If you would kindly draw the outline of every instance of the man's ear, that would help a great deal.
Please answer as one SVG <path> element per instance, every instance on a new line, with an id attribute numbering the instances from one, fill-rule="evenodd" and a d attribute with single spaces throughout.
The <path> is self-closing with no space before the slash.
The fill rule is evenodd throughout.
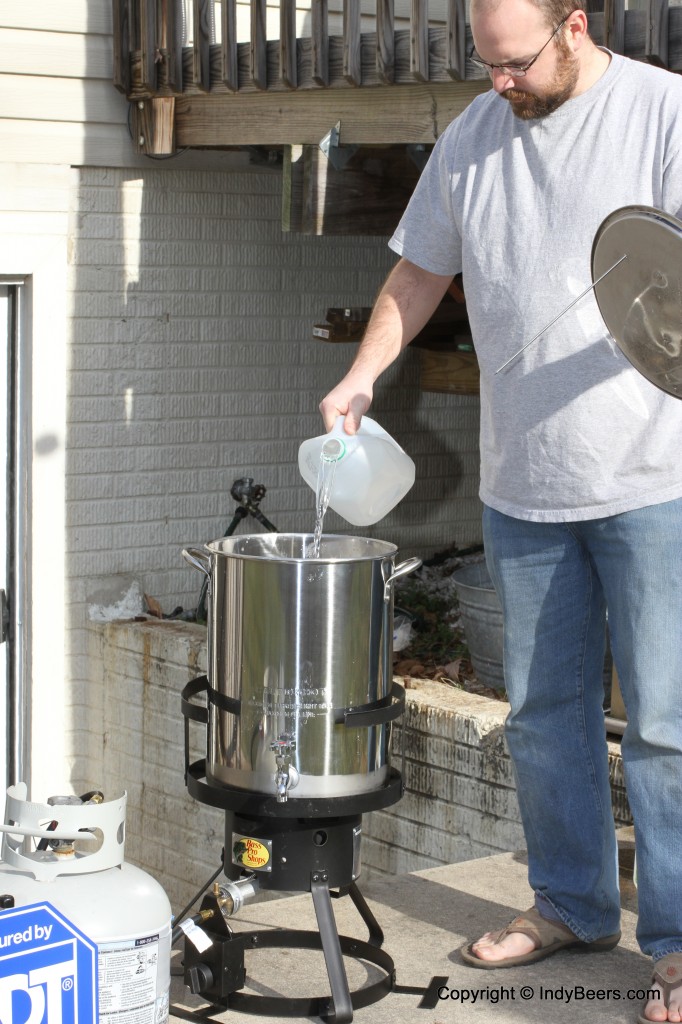
<path id="1" fill-rule="evenodd" d="M 580 9 L 576 9 L 567 20 L 563 28 L 566 33 L 566 37 L 570 45 L 574 52 L 580 49 L 588 35 L 588 18 L 586 12 Z"/>

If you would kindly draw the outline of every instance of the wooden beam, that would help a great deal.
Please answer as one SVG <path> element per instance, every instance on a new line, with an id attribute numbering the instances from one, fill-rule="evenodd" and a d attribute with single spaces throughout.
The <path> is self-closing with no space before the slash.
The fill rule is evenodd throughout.
<path id="1" fill-rule="evenodd" d="M 250 0 L 251 21 L 250 38 L 250 77 L 253 84 L 259 90 L 267 90 L 267 32 L 266 28 L 267 6 L 267 0 Z"/>
<path id="2" fill-rule="evenodd" d="M 489 89 L 489 82 L 468 82 L 455 85 L 450 83 L 403 86 L 378 86 L 374 88 L 293 91 L 199 95 L 178 97 L 176 101 L 176 144 L 178 148 L 253 145 L 318 145 L 333 123 L 342 122 L 344 144 L 433 143 L 451 120 L 464 110 L 475 96 Z"/>
<path id="3" fill-rule="evenodd" d="M 118 90 L 126 95 L 130 94 L 131 82 L 130 57 L 131 49 L 129 11 L 128 0 L 113 0 L 112 6 L 113 24 L 113 84 Z"/>
<path id="4" fill-rule="evenodd" d="M 377 0 L 376 13 L 376 69 L 379 80 L 382 84 L 390 84 L 394 81 L 395 63 L 394 16 L 394 5 L 393 0 Z"/>
<path id="5" fill-rule="evenodd" d="M 353 86 L 360 86 L 362 82 L 361 61 L 360 0 L 343 0 L 343 78 Z"/>
<path id="6" fill-rule="evenodd" d="M 645 57 L 651 63 L 666 68 L 668 67 L 668 0 L 646 0 L 646 19 Z"/>
<path id="7" fill-rule="evenodd" d="M 410 69 L 413 79 L 420 82 L 427 82 L 429 78 L 429 37 L 428 14 L 428 0 L 411 0 L 410 43 Z"/>
<path id="8" fill-rule="evenodd" d="M 280 0 L 280 37 L 279 44 L 280 58 L 279 62 L 280 82 L 288 88 L 296 88 L 297 82 L 297 53 L 296 30 L 296 0 Z"/>
<path id="9" fill-rule="evenodd" d="M 210 84 L 210 0 L 193 0 L 193 72 L 192 76 L 193 84 L 203 91 L 209 91 Z"/>
<path id="10" fill-rule="evenodd" d="M 448 73 L 454 80 L 463 81 L 466 76 L 466 35 L 465 0 L 447 0 L 446 45 L 446 69 Z"/>
<path id="11" fill-rule="evenodd" d="M 326 87 L 329 82 L 329 59 L 328 50 L 329 46 L 328 31 L 328 0 L 311 0 L 311 31 L 312 63 L 311 76 L 313 83 L 319 86 Z"/>
<path id="12" fill-rule="evenodd" d="M 133 114 L 132 123 L 134 144 L 137 152 L 150 156 L 167 156 L 175 154 L 174 132 L 175 97 L 162 97 L 135 102 L 132 106 Z"/>
<path id="13" fill-rule="evenodd" d="M 236 19 L 236 0 L 222 0 L 221 21 L 220 80 L 230 91 L 236 92 L 239 86 L 238 77 L 238 57 Z"/>
<path id="14" fill-rule="evenodd" d="M 604 32 L 603 45 L 615 53 L 623 54 L 625 47 L 625 0 L 604 0 Z"/>
<path id="15" fill-rule="evenodd" d="M 157 42 L 156 0 L 137 0 L 139 7 L 140 29 L 140 48 L 142 56 L 142 85 L 154 93 L 157 86 L 157 64 L 156 55 L 158 47 Z"/>
<path id="16" fill-rule="evenodd" d="M 165 72 L 166 84 L 173 93 L 181 93 L 183 86 L 182 51 L 183 46 L 182 29 L 182 21 L 180 7 L 180 0 L 161 0 L 159 43 L 166 64 Z"/>

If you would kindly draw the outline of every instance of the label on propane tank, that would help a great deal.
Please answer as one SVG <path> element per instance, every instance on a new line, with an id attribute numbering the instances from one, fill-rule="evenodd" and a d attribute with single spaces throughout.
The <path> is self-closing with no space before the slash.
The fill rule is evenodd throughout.
<path id="1" fill-rule="evenodd" d="M 17 1024 L 97 1024 L 97 946 L 49 903 L 42 903 L 0 911 L 0 1021 Z"/>
<path id="2" fill-rule="evenodd" d="M 166 1024 L 169 1017 L 169 985 L 170 924 L 161 932 L 125 941 L 116 941 L 98 944 L 99 1024 Z"/>

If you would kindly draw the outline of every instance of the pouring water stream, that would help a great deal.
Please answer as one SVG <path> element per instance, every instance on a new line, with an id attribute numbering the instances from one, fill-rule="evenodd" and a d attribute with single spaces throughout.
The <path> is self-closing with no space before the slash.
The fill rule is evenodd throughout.
<path id="1" fill-rule="evenodd" d="M 324 518 L 329 505 L 332 492 L 337 462 L 343 453 L 344 449 L 343 443 L 337 439 L 331 438 L 324 443 L 321 449 L 316 491 L 316 517 L 314 529 L 313 543 L 308 553 L 309 557 L 315 559 L 319 558 Z"/>

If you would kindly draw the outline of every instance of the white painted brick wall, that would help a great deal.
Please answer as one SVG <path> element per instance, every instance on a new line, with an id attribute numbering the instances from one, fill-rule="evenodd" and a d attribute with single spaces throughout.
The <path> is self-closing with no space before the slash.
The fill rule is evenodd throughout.
<path id="1" fill-rule="evenodd" d="M 370 304 L 393 259 L 383 239 L 319 238 L 283 234 L 280 229 L 281 176 L 271 173 L 175 172 L 164 168 L 138 172 L 86 169 L 81 172 L 72 225 L 70 278 L 72 325 L 68 450 L 68 508 L 72 578 L 141 571 L 151 592 L 161 599 L 193 601 L 197 583 L 178 557 L 181 546 L 221 535 L 232 515 L 229 487 L 237 476 L 252 474 L 269 488 L 263 510 L 281 530 L 304 531 L 312 527 L 312 494 L 299 478 L 295 458 L 300 441 L 322 430 L 316 404 L 351 360 L 355 346 L 314 342 L 311 327 L 331 305 Z M 416 355 L 409 352 L 379 385 L 373 413 L 416 458 L 418 478 L 413 492 L 393 515 L 368 532 L 424 553 L 454 543 L 479 540 L 477 398 L 423 395 L 416 385 Z M 329 528 L 347 530 L 349 526 L 331 514 Z"/>
<path id="2" fill-rule="evenodd" d="M 194 608 L 202 579 L 181 560 L 181 547 L 221 537 L 232 517 L 235 505 L 228 492 L 235 478 L 252 476 L 268 488 L 262 510 L 281 531 L 307 532 L 313 527 L 313 496 L 297 472 L 299 442 L 323 431 L 317 403 L 352 361 L 355 345 L 315 342 L 311 328 L 333 306 L 370 305 L 394 259 L 382 238 L 315 238 L 281 233 L 281 175 L 271 171 L 179 171 L 170 164 L 141 170 L 80 168 L 73 195 L 69 243 L 69 387 L 67 417 L 67 652 L 74 696 L 70 712 L 75 736 L 81 728 L 95 735 L 98 700 L 84 664 L 87 599 L 107 576 L 132 576 L 169 611 L 178 604 Z M 453 544 L 467 545 L 480 539 L 478 488 L 478 398 L 423 394 L 418 387 L 418 354 L 408 351 L 378 384 L 373 414 L 413 456 L 418 470 L 415 488 L 395 512 L 364 534 L 397 542 L 403 555 L 428 554 Z M 76 786 L 91 783 L 90 752 L 75 741 L 70 772 Z M 330 512 L 328 530 L 346 532 L 353 529 Z M 250 520 L 239 527 L 241 533 L 262 528 Z"/>
<path id="3" fill-rule="evenodd" d="M 150 622 L 91 625 L 88 632 L 91 680 L 100 698 L 99 714 L 92 725 L 93 752 L 97 749 L 98 780 L 112 796 L 124 789 L 129 793 L 126 857 L 162 882 L 178 912 L 219 864 L 224 838 L 224 813 L 191 799 L 183 783 L 183 721 L 180 709 L 180 692 L 187 681 L 205 670 L 205 629 L 191 624 Z M 524 848 L 511 766 L 501 733 L 508 706 L 435 683 L 421 682 L 408 692 L 406 719 L 406 793 L 396 805 L 363 817 L 363 878 L 380 871 L 398 873 Z M 610 756 L 615 817 L 619 824 L 629 823 L 618 747 L 613 745 Z M 191 760 L 204 757 L 204 727 L 192 724 Z M 394 729 L 394 765 L 401 767 L 401 729 Z"/>

